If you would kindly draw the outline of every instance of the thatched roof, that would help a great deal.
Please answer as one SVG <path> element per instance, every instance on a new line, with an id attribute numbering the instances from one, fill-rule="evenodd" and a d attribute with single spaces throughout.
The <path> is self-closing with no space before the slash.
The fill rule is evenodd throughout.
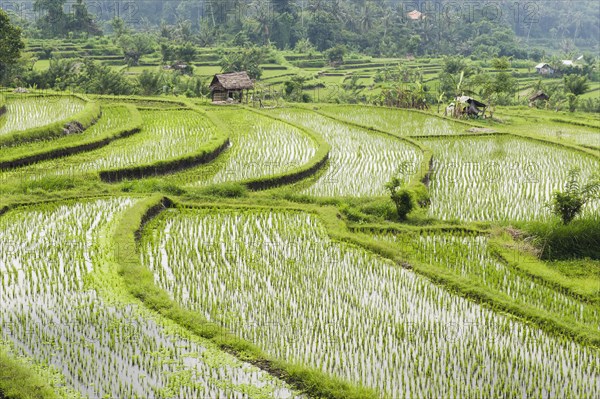
<path id="1" fill-rule="evenodd" d="M 538 91 L 529 97 L 529 101 L 544 100 L 548 100 L 549 98 L 549 96 L 542 91 L 540 90 Z"/>
<path id="2" fill-rule="evenodd" d="M 487 105 L 479 101 L 472 98 L 473 97 L 465 96 L 464 95 L 462 96 L 457 97 L 456 96 L 455 101 L 465 104 L 463 103 L 473 104 L 478 107 L 487 107 Z"/>
<path id="3" fill-rule="evenodd" d="M 251 89 L 255 86 L 245 70 L 241 72 L 230 73 L 222 74 L 217 74 L 213 79 L 210 86 L 211 90 L 219 89 L 221 88 L 227 90 L 240 90 Z"/>

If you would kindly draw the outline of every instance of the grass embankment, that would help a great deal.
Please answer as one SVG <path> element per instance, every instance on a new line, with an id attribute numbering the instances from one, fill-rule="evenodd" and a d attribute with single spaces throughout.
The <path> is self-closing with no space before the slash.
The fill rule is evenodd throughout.
<path id="1" fill-rule="evenodd" d="M 174 321 L 195 334 L 212 341 L 222 349 L 232 353 L 242 360 L 252 363 L 313 397 L 326 398 L 375 398 L 379 396 L 373 391 L 328 375 L 320 371 L 304 366 L 273 359 L 256 346 L 235 336 L 216 324 L 208 321 L 198 313 L 185 309 L 172 300 L 167 293 L 156 286 L 152 272 L 142 265 L 137 249 L 137 244 L 142 233 L 143 225 L 167 207 L 173 206 L 172 200 L 159 196 L 155 196 L 139 203 L 130 210 L 121 221 L 114 235 L 114 244 L 118 251 L 118 261 L 121 267 L 120 271 L 131 293 L 151 309 Z"/>
<path id="2" fill-rule="evenodd" d="M 9 147 L 33 141 L 48 140 L 54 138 L 60 137 L 65 135 L 64 130 L 65 126 L 73 122 L 78 122 L 86 129 L 95 123 L 101 116 L 101 108 L 99 103 L 88 101 L 85 97 L 78 95 L 73 95 L 87 102 L 82 111 L 60 121 L 43 126 L 33 128 L 21 131 L 16 131 L 0 136 L 0 147 Z"/>
<path id="3" fill-rule="evenodd" d="M 5 353 L 0 348 L 0 399 L 53 399 L 57 398 L 56 394 L 47 382 L 33 371 L 29 366 Z"/>
<path id="4" fill-rule="evenodd" d="M 491 243 L 499 256 L 509 261 L 516 258 L 514 254 L 518 251 L 518 261 L 515 266 L 527 273 L 548 283 L 583 299 L 600 304 L 600 221 L 597 217 L 588 219 L 576 219 L 567 225 L 562 224 L 558 219 L 547 222 L 532 222 L 516 224 L 519 229 L 515 238 L 508 234 L 496 234 Z"/>
<path id="5" fill-rule="evenodd" d="M 28 148 L 26 154 L 22 150 L 15 155 L 0 158 L 0 168 L 8 168 L 26 165 L 37 162 L 71 155 L 82 152 L 90 151 L 107 145 L 115 140 L 129 136 L 138 132 L 141 130 L 142 120 L 140 113 L 134 105 L 126 105 L 129 115 L 126 124 L 117 128 L 109 130 L 94 138 L 87 138 L 84 130 L 81 140 L 69 140 L 69 142 L 63 143 L 52 140 L 42 143 L 34 149 Z"/>

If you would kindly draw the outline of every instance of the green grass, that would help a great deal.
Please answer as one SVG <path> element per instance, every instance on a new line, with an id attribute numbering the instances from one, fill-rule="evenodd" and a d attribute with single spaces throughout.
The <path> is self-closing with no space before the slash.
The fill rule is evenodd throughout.
<path id="1" fill-rule="evenodd" d="M 53 399 L 58 397 L 54 391 L 42 377 L 33 372 L 30 366 L 5 353 L 0 348 L 0 398 L 13 399 Z"/>
<path id="2" fill-rule="evenodd" d="M 296 109 L 282 109 L 271 112 L 276 116 L 290 122 L 315 131 L 331 144 L 328 169 L 325 173 L 315 179 L 313 184 L 305 189 L 303 193 L 308 195 L 325 197 L 344 196 L 380 196 L 386 193 L 385 184 L 393 175 L 398 175 L 406 182 L 410 182 L 413 175 L 419 171 L 423 155 L 420 149 L 411 143 L 388 135 L 375 133 L 339 122 L 306 110 Z"/>
<path id="3" fill-rule="evenodd" d="M 190 110 L 168 110 L 160 112 L 150 111 L 142 111 L 142 129 L 140 133 L 120 140 L 115 141 L 100 149 L 64 158 L 42 162 L 12 171 L 8 171 L 1 174 L 6 181 L 24 181 L 35 180 L 45 177 L 72 177 L 85 174 L 93 176 L 100 171 L 130 168 L 163 162 L 168 162 L 186 156 L 191 156 L 214 143 L 220 142 L 222 138 L 215 130 L 214 126 L 206 116 Z"/>
<path id="4" fill-rule="evenodd" d="M 141 247 L 145 263 L 153 272 L 158 285 L 171 294 L 180 305 L 209 316 L 210 320 L 253 342 L 274 356 L 304 363 L 342 377 L 369 375 L 369 381 L 358 381 L 391 395 L 403 388 L 416 396 L 431 397 L 443 395 L 450 383 L 420 383 L 415 362 L 426 362 L 431 355 L 440 362 L 439 352 L 452 353 L 452 358 L 464 369 L 474 360 L 469 348 L 475 347 L 485 352 L 486 363 L 499 370 L 505 367 L 504 360 L 497 359 L 493 346 L 477 343 L 477 338 L 495 342 L 508 330 L 521 337 L 510 344 L 512 348 L 523 340 L 533 340 L 541 351 L 559 351 L 565 355 L 575 349 L 565 341 L 551 339 L 537 330 L 505 319 L 497 313 L 487 311 L 432 285 L 430 281 L 353 246 L 329 240 L 322 224 L 309 214 L 275 210 L 219 210 L 210 205 L 200 210 L 167 211 L 150 223 Z M 358 356 L 365 360 L 363 372 L 356 371 L 357 364 L 349 361 L 329 362 L 324 353 L 333 353 L 338 360 Z M 460 340 L 449 339 L 446 319 L 459 325 Z M 575 333 L 594 337 L 595 330 L 578 326 L 571 326 Z M 446 365 L 435 362 L 431 372 L 442 377 Z M 458 396 L 466 396 L 473 388 L 467 383 L 455 392 Z M 499 388 L 492 383 L 481 389 L 494 393 Z M 510 383 L 503 380 L 502 390 L 512 390 Z M 537 382 L 520 380 L 534 390 Z M 410 362 L 404 357 L 408 352 L 412 353 Z M 249 327 L 249 323 L 260 326 L 259 330 Z M 554 373 L 547 362 L 548 369 L 542 373 Z M 252 305 L 252 314 L 243 310 Z M 504 374 L 503 370 L 490 373 L 494 375 Z M 404 383 L 401 375 L 411 376 Z M 219 291 L 212 288 L 217 286 L 225 287 Z M 385 367 L 371 367 L 384 363 Z M 508 351 L 502 355 L 514 356 Z M 486 331 L 484 339 L 479 333 Z"/>

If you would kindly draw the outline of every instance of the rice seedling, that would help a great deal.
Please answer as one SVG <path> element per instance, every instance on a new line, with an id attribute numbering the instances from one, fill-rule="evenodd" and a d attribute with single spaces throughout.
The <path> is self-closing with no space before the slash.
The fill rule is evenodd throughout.
<path id="1" fill-rule="evenodd" d="M 293 393 L 284 384 L 253 366 L 246 364 L 219 350 L 211 343 L 191 336 L 179 327 L 155 316 L 118 292 L 119 279 L 111 279 L 114 252 L 107 237 L 116 218 L 134 202 L 130 198 L 96 200 L 64 205 L 49 205 L 30 210 L 15 210 L 0 218 L 0 239 L 3 249 L 0 253 L 0 340 L 9 344 L 14 353 L 31 358 L 35 363 L 50 366 L 64 376 L 65 387 L 54 387 L 58 390 L 75 389 L 82 397 L 147 398 L 175 398 L 222 397 L 232 398 L 265 397 L 292 397 Z"/>
<path id="2" fill-rule="evenodd" d="M 62 120 L 83 110 L 86 102 L 76 97 L 68 96 L 52 96 L 50 97 L 44 96 L 26 97 L 9 98 L 6 105 L 7 111 L 2 125 L 0 125 L 0 135 L 46 125 Z"/>
<path id="3" fill-rule="evenodd" d="M 173 210 L 165 212 L 147 226 L 141 245 L 143 263 L 153 271 L 156 283 L 171 294 L 176 301 L 223 325 L 240 336 L 255 343 L 272 355 L 289 361 L 303 363 L 376 389 L 384 396 L 395 397 L 594 397 L 600 394 L 600 351 L 563 338 L 551 336 L 516 319 L 497 313 L 450 293 L 422 277 L 351 245 L 331 241 L 316 218 L 308 214 L 272 211 L 223 211 L 207 210 Z"/>
<path id="4" fill-rule="evenodd" d="M 12 171 L 6 171 L 0 174 L 0 178 L 9 181 L 13 179 L 26 180 L 37 179 L 47 176 L 70 176 L 96 172 L 102 170 L 148 164 L 158 161 L 166 161 L 186 155 L 194 154 L 200 148 L 216 137 L 216 132 L 213 125 L 204 117 L 196 112 L 184 110 L 166 110 L 161 112 L 151 111 L 140 111 L 143 118 L 142 131 L 135 135 L 115 141 L 100 149 L 64 158 L 42 162 Z"/>
<path id="5" fill-rule="evenodd" d="M 456 233 L 452 234 L 421 232 L 419 236 L 412 235 L 408 236 L 390 235 L 379 236 L 378 239 L 395 243 L 411 253 L 415 254 L 417 260 L 447 270 L 509 296 L 518 304 L 525 304 L 548 312 L 569 322 L 575 322 L 587 325 L 593 329 L 600 329 L 600 310 L 598 306 L 582 302 L 572 297 L 559 292 L 545 284 L 538 282 L 506 265 L 488 251 L 488 237 Z"/>
<path id="6" fill-rule="evenodd" d="M 600 162 L 593 157 L 555 145 L 506 136 L 489 137 L 424 139 L 422 143 L 433 150 L 433 163 L 430 186 L 431 204 L 429 211 L 431 215 L 442 219 L 479 220 L 545 220 L 551 217 L 551 212 L 547 205 L 554 191 L 563 189 L 569 170 L 576 167 L 581 169 L 584 181 L 600 169 Z M 584 207 L 583 216 L 597 213 L 600 208 L 600 201 L 592 201 Z"/>
<path id="7" fill-rule="evenodd" d="M 321 106 L 320 111 L 334 118 L 354 123 L 362 126 L 371 127 L 400 136 L 430 136 L 464 134 L 466 128 L 459 124 L 450 122 L 446 120 L 432 116 L 401 109 L 394 109 L 377 107 L 328 105 Z"/>
<path id="8" fill-rule="evenodd" d="M 385 184 L 394 175 L 398 175 L 408 182 L 420 165 L 422 154 L 419 149 L 406 142 L 383 135 L 375 134 L 305 110 L 293 109 L 273 111 L 280 117 L 286 120 L 313 130 L 321 134 L 331 146 L 328 170 L 318 178 L 314 184 L 304 190 L 304 194 L 316 196 L 379 196 L 386 194 Z"/>
<path id="9" fill-rule="evenodd" d="M 209 165 L 204 165 L 176 175 L 175 179 L 190 186 L 200 186 L 219 183 L 240 181 L 288 172 L 308 162 L 314 155 L 316 151 L 316 143 L 299 130 L 290 125 L 244 110 L 220 111 L 216 114 L 226 124 L 232 127 L 231 146 L 221 160 Z"/>

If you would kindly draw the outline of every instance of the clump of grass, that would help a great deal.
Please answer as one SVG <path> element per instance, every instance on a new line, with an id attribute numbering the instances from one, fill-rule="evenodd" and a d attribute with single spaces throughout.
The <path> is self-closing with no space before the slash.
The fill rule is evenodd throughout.
<path id="1" fill-rule="evenodd" d="M 0 398 L 13 399 L 52 399 L 56 398 L 55 392 L 37 375 L 29 368 L 25 366 L 15 359 L 0 351 Z"/>
<path id="2" fill-rule="evenodd" d="M 185 194 L 185 190 L 178 186 L 174 184 L 165 182 L 164 180 L 158 179 L 145 179 L 147 180 L 131 181 L 126 181 L 121 184 L 121 191 L 126 192 L 140 192 L 149 193 L 159 192 L 167 194 L 175 195 L 179 196 Z"/>
<path id="3" fill-rule="evenodd" d="M 534 237 L 534 243 L 540 251 L 540 257 L 545 260 L 564 260 L 582 258 L 600 259 L 600 218 L 593 218 L 577 219 L 566 225 L 557 220 L 546 222 L 532 222 L 523 225 L 523 229 L 529 233 Z"/>
<path id="4" fill-rule="evenodd" d="M 248 190 L 246 186 L 242 184 L 236 183 L 227 183 L 223 184 L 217 185 L 212 185 L 199 190 L 199 193 L 205 195 L 214 197 L 235 198 L 246 197 L 248 194 Z"/>

